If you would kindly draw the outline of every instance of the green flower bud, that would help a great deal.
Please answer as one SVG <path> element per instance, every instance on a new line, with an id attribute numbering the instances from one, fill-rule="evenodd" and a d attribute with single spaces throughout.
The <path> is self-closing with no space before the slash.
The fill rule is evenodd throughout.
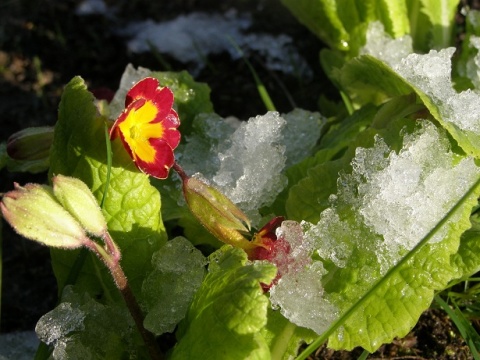
<path id="1" fill-rule="evenodd" d="M 63 206 L 83 227 L 88 233 L 101 238 L 107 230 L 107 225 L 104 217 L 95 197 L 85 183 L 78 179 L 61 175 L 57 175 L 52 179 L 54 195 Z"/>
<path id="2" fill-rule="evenodd" d="M 49 157 L 50 149 L 53 141 L 54 127 L 32 127 L 17 132 L 10 136 L 7 142 L 6 150 L 9 157 L 8 165 L 9 171 L 28 171 L 34 173 L 44 171 L 49 167 Z"/>
<path id="3" fill-rule="evenodd" d="M 192 177 L 182 177 L 184 195 L 188 206 L 193 214 L 205 228 L 221 241 L 223 242 L 246 250 L 255 248 L 257 246 L 245 238 L 241 233 L 247 233 L 250 227 L 249 221 L 245 214 L 239 209 L 224 195 L 220 191 L 196 178 Z"/>
<path id="4" fill-rule="evenodd" d="M 78 222 L 55 200 L 51 187 L 35 184 L 27 184 L 24 188 L 15 183 L 15 190 L 9 192 L 4 195 L 0 204 L 0 208 L 4 218 L 15 230 L 19 234 L 29 239 L 37 241 L 48 246 L 73 249 L 82 246 L 89 240 L 86 236 L 85 232 Z"/>

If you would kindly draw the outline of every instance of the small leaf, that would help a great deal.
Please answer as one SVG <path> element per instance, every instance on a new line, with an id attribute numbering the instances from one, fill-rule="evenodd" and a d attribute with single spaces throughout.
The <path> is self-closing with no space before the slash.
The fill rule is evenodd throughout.
<path id="1" fill-rule="evenodd" d="M 144 325 L 146 329 L 158 335 L 168 332 L 173 332 L 176 326 L 185 316 L 194 294 L 200 286 L 204 276 L 206 259 L 186 238 L 178 237 L 169 241 L 158 251 L 154 254 L 152 260 L 154 271 L 150 273 L 143 283 L 142 290 L 142 297 L 147 310 Z"/>
<path id="2" fill-rule="evenodd" d="M 210 256 L 210 262 L 209 271 L 195 297 L 184 322 L 177 333 L 179 340 L 172 354 L 172 359 L 202 359 L 221 360 L 230 359 L 234 360 L 250 358 L 266 359 L 270 357 L 267 343 L 259 332 L 267 322 L 267 310 L 269 303 L 267 296 L 263 292 L 260 283 L 271 283 L 277 271 L 273 265 L 261 263 L 247 264 L 247 257 L 243 250 L 233 248 L 229 246 L 225 246 Z"/>

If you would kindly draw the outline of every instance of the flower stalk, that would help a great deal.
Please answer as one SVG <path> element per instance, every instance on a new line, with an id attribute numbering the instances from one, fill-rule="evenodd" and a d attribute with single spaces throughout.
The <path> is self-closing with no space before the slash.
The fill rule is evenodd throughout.
<path id="1" fill-rule="evenodd" d="M 128 280 L 120 264 L 121 254 L 118 247 L 107 232 L 104 239 L 107 239 L 105 248 L 99 244 L 92 240 L 84 245 L 99 257 L 105 264 L 109 270 L 116 286 L 119 290 L 123 298 L 141 336 L 148 350 L 151 360 L 162 360 L 164 357 L 152 333 L 145 329 L 143 322 L 145 317 L 128 283 Z"/>
<path id="2" fill-rule="evenodd" d="M 102 260 L 109 270 L 143 339 L 152 360 L 162 360 L 163 356 L 153 335 L 143 327 L 144 316 L 128 283 L 127 278 L 120 264 L 121 256 L 121 250 L 114 241 L 108 231 L 106 222 L 101 210 L 89 188 L 80 179 L 58 175 L 52 179 L 53 187 L 35 184 L 28 184 L 23 187 L 15 183 L 15 189 L 5 194 L 0 203 L 0 209 L 4 218 L 20 235 L 48 246 L 67 249 L 73 249 L 84 247 L 96 254 L 98 258 Z M 104 245 L 93 240 L 90 236 L 101 239 Z"/>

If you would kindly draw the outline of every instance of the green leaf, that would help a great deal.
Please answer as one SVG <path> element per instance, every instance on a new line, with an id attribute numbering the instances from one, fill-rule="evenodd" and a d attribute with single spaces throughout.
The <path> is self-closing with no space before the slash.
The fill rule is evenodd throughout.
<path id="1" fill-rule="evenodd" d="M 293 14 L 303 24 L 330 47 L 342 51 L 349 51 L 351 56 L 356 56 L 364 42 L 368 22 L 378 20 L 383 23 L 387 32 L 395 38 L 403 36 L 409 32 L 409 23 L 406 0 L 394 1 L 382 0 L 378 1 L 370 0 L 365 1 L 357 0 L 319 0 L 315 1 L 301 0 L 282 0 L 282 2 Z"/>
<path id="2" fill-rule="evenodd" d="M 272 264 L 259 263 L 247 264 L 247 258 L 244 251 L 229 246 L 225 246 L 210 256 L 209 271 L 195 297 L 185 319 L 177 333 L 179 341 L 173 351 L 171 359 L 209 359 L 213 360 L 240 359 L 270 359 L 268 345 L 260 332 L 267 322 L 267 310 L 269 303 L 267 296 L 263 292 L 260 283 L 268 283 L 275 277 L 276 269 Z"/>
<path id="3" fill-rule="evenodd" d="M 468 230 L 462 235 L 458 252 L 453 256 L 453 260 L 457 269 L 458 269 L 457 279 L 465 278 L 479 271 L 480 271 L 480 225 L 476 222 L 474 222 L 472 228 Z"/>
<path id="4" fill-rule="evenodd" d="M 206 259 L 186 238 L 178 237 L 166 243 L 158 252 L 154 253 L 152 260 L 154 271 L 150 273 L 143 283 L 142 290 L 142 298 L 147 311 L 144 322 L 145 328 L 157 335 L 167 332 L 173 332 L 178 322 L 183 319 L 192 300 L 194 294 L 200 286 L 204 276 Z"/>
<path id="5" fill-rule="evenodd" d="M 311 222 L 317 222 L 321 212 L 329 206 L 328 200 L 330 195 L 335 193 L 337 189 L 337 184 L 338 172 L 343 169 L 344 163 L 341 159 L 324 163 L 312 168 L 308 172 L 308 176 L 291 188 L 286 204 L 287 219 L 300 221 L 303 220 Z M 320 186 L 318 179 L 323 179 Z"/>
<path id="6" fill-rule="evenodd" d="M 429 49 L 442 49 L 454 45 L 453 42 L 454 32 L 455 16 L 459 2 L 459 0 L 421 0 L 421 12 L 426 15 L 431 25 L 430 30 L 430 40 Z"/>
<path id="7" fill-rule="evenodd" d="M 338 7 L 337 2 L 325 0 L 314 1 L 304 0 L 282 0 L 282 2 L 293 14 L 298 20 L 323 41 L 333 48 L 340 50 L 348 50 L 350 39 L 349 34 L 338 14 Z M 358 20 L 358 16 L 354 16 L 351 20 L 353 24 Z M 349 6 L 353 14 L 354 7 Z"/>
<path id="8" fill-rule="evenodd" d="M 294 182 L 289 182 L 290 189 L 285 205 L 287 218 L 298 221 L 305 220 L 311 222 L 317 222 L 321 211 L 329 206 L 329 195 L 336 193 L 338 173 L 353 156 L 355 147 L 361 144 L 355 140 L 361 133 L 362 143 L 369 140 L 371 147 L 373 135 L 371 131 L 367 137 L 364 133 L 375 116 L 377 108 L 373 106 L 365 106 L 337 124 L 331 127 L 327 133 L 321 138 L 319 146 L 321 150 L 317 152 L 313 160 L 309 160 L 305 165 L 311 165 L 306 169 L 307 175 Z M 349 156 L 345 158 L 344 153 L 349 146 L 353 147 Z M 323 179 L 320 184 L 317 179 Z"/>
<path id="9" fill-rule="evenodd" d="M 431 94 L 428 94 L 417 86 L 405 79 L 383 62 L 368 55 L 364 55 L 356 58 L 346 63 L 342 69 L 338 71 L 336 75 L 343 88 L 348 89 L 350 97 L 358 104 L 364 104 L 370 102 L 377 104 L 381 103 L 390 98 L 415 92 L 433 117 L 441 124 L 457 142 L 462 149 L 466 153 L 475 157 L 480 157 L 480 134 L 470 130 L 461 128 L 446 116 L 452 116 L 452 110 L 445 103 L 445 99 L 440 99 Z M 465 99 L 472 96 L 471 93 L 464 93 Z M 429 79 L 426 77 L 425 81 L 430 87 Z"/>
<path id="10" fill-rule="evenodd" d="M 378 19 L 382 22 L 386 30 L 393 38 L 397 38 L 409 33 L 410 29 L 407 9 L 407 5 L 405 0 L 397 1 L 381 0 L 376 2 L 377 8 Z"/>
<path id="11" fill-rule="evenodd" d="M 123 147 L 120 141 L 112 142 L 113 160 L 109 190 L 104 203 L 103 212 L 107 221 L 108 228 L 113 238 L 122 250 L 122 266 L 134 291 L 138 293 L 145 274 L 151 269 L 150 256 L 167 240 L 160 213 L 160 196 L 157 190 L 150 185 L 148 176 L 139 172 Z M 97 110 L 93 102 L 93 96 L 87 89 L 83 79 L 75 76 L 65 88 L 59 108 L 59 118 L 55 128 L 54 141 L 52 146 L 50 175 L 59 174 L 80 178 L 91 189 L 98 202 L 102 199 L 107 173 L 107 156 L 105 147 L 104 118 L 98 115 Z M 118 292 L 106 268 L 93 254 L 85 262 L 76 284 L 86 291 L 97 296 L 104 295 L 108 298 L 118 298 Z M 79 252 L 52 250 L 52 263 L 57 280 L 59 289 L 63 288 L 68 277 L 69 272 Z"/>
<path id="12" fill-rule="evenodd" d="M 341 119 L 337 122 L 331 125 L 327 133 L 320 138 L 318 149 L 322 149 L 329 150 L 333 157 L 340 157 L 348 146 L 349 147 L 354 139 L 366 129 L 370 126 L 377 112 L 377 107 L 370 105 L 368 105 L 363 107 L 346 118 Z"/>
<path id="13" fill-rule="evenodd" d="M 340 69 L 334 69 L 333 75 L 342 88 L 347 92 L 351 99 L 357 107 L 368 103 L 372 103 L 378 105 L 384 102 L 389 98 L 401 95 L 406 95 L 412 92 L 412 87 L 400 76 L 392 69 L 380 60 L 368 55 L 362 55 L 349 61 Z"/>
<path id="14" fill-rule="evenodd" d="M 398 127 L 390 125 L 382 137 L 389 147 L 384 147 L 377 136 L 375 150 L 356 148 L 355 160 L 352 164 L 353 174 L 346 168 L 338 181 L 339 187 L 328 208 L 322 212 L 319 222 L 307 231 L 307 236 L 317 240 L 317 251 L 328 273 L 323 279 L 326 300 L 337 307 L 340 316 L 311 347 L 317 346 L 329 337 L 329 347 L 348 350 L 360 346 L 373 353 L 382 343 L 388 343 L 395 337 L 403 337 L 414 326 L 422 312 L 429 306 L 436 291 L 444 289 L 451 280 L 456 279 L 460 270 L 455 254 L 459 248 L 461 234 L 470 227 L 470 214 L 480 192 L 480 174 L 473 161 L 437 146 L 449 146 L 447 135 L 427 122 L 422 122 L 422 131 L 411 134 L 411 130 L 399 132 Z M 426 206 L 423 200 L 430 193 L 435 193 L 440 203 Z M 402 151 L 393 152 L 389 149 L 398 149 L 400 134 L 405 134 Z M 415 217 L 409 216 L 405 209 L 412 205 L 411 201 L 415 201 Z M 324 186 L 324 178 L 316 177 L 318 187 Z M 411 186 L 404 182 L 419 176 Z M 424 159 L 418 162 L 409 163 L 410 159 Z M 458 185 L 454 187 L 450 186 L 449 178 Z M 420 233 L 416 233 L 421 226 L 426 227 Z"/>
<path id="15" fill-rule="evenodd" d="M 299 346 L 303 343 L 309 343 L 313 341 L 316 336 L 313 331 L 305 328 L 299 327 L 289 321 L 277 310 L 272 310 L 269 306 L 268 311 L 268 321 L 266 326 L 261 331 L 261 333 L 269 345 L 271 357 L 272 360 L 278 360 L 282 359 L 286 360 L 294 358 L 298 353 Z"/>

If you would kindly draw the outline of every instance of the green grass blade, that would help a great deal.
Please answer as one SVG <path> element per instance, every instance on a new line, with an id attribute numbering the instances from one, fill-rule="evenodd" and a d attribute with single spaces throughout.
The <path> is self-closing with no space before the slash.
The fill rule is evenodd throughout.
<path id="1" fill-rule="evenodd" d="M 105 138 L 106 142 L 107 158 L 107 174 L 104 191 L 100 205 L 101 208 L 103 208 L 104 202 L 106 198 L 108 191 L 110 181 L 112 162 L 112 154 L 111 143 L 109 135 L 109 131 L 107 123 L 105 123 Z"/>
<path id="2" fill-rule="evenodd" d="M 461 335 L 469 347 L 472 354 L 475 360 L 480 360 L 480 355 L 478 350 L 480 347 L 480 336 L 455 303 L 453 303 L 454 309 L 451 308 L 439 295 L 435 295 L 435 300 L 438 305 L 447 313 L 450 318 L 456 325 Z"/>
<path id="3" fill-rule="evenodd" d="M 256 72 L 254 68 L 250 62 L 246 57 L 241 49 L 235 42 L 231 37 L 227 37 L 229 41 L 230 41 L 232 45 L 237 51 L 242 58 L 249 69 L 253 77 L 259 94 L 268 112 L 269 111 L 277 111 L 264 85 L 261 81 Z"/>

